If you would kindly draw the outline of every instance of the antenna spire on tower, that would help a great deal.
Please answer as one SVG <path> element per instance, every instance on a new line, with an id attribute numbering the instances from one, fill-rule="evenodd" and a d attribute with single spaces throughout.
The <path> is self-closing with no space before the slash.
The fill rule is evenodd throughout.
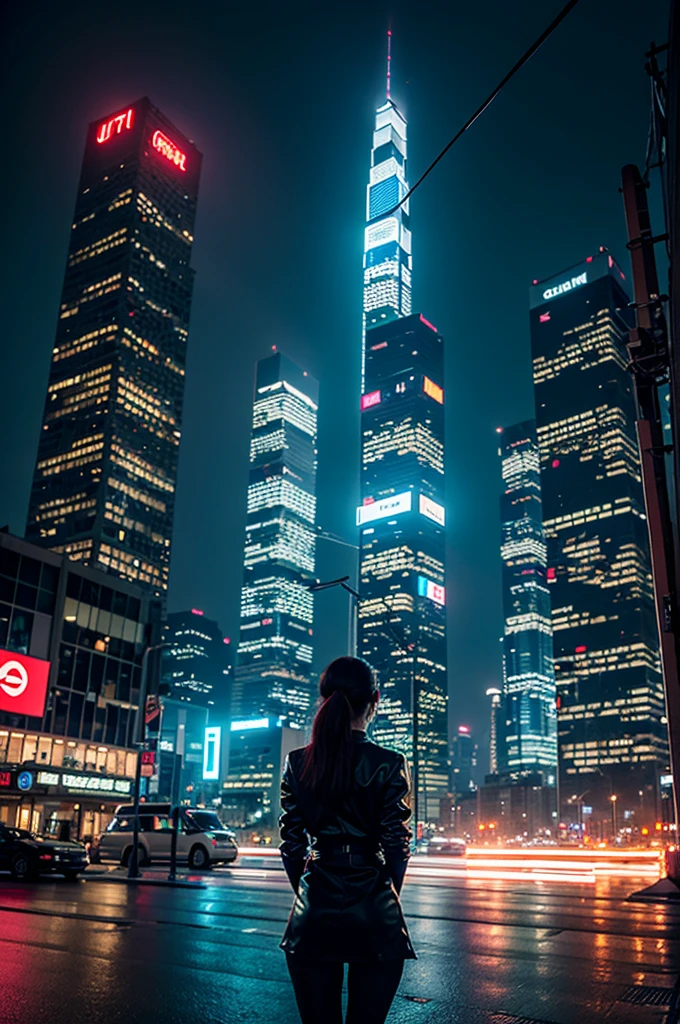
<path id="1" fill-rule="evenodd" d="M 391 30 L 388 29 L 387 36 L 387 65 L 386 88 L 386 96 L 389 101 L 391 97 L 391 34 L 392 36 Z"/>

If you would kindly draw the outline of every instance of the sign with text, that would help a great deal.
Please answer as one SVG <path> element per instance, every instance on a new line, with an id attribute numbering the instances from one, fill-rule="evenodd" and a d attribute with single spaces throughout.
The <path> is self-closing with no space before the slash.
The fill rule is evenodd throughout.
<path id="1" fill-rule="evenodd" d="M 50 662 L 34 658 L 0 649 L 0 710 L 19 715 L 38 717 L 43 715 L 46 701 Z"/>

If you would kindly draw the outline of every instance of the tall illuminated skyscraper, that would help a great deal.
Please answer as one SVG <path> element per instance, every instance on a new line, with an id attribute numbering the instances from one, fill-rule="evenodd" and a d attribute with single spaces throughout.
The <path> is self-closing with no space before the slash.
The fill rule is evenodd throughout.
<path id="1" fill-rule="evenodd" d="M 408 191 L 407 178 L 407 122 L 390 95 L 390 51 L 391 34 L 388 34 L 388 64 L 386 101 L 377 109 L 371 156 L 370 175 L 367 190 L 366 226 L 364 245 L 364 341 L 366 330 L 398 317 L 409 315 L 412 311 L 411 294 L 411 277 L 412 265 L 409 205 L 408 199 L 396 212 L 390 213 Z M 362 385 L 365 371 L 365 349 L 362 361 Z"/>
<path id="2" fill-rule="evenodd" d="M 304 725 L 312 699 L 311 671 L 313 623 L 313 596 L 307 588 L 315 570 L 315 500 L 318 382 L 279 352 L 257 363 L 251 444 L 240 634 L 233 694 L 233 714 L 236 719 L 247 720 L 271 718 L 295 725 Z"/>
<path id="3" fill-rule="evenodd" d="M 150 588 L 159 597 L 167 590 L 183 402 L 186 353 L 194 273 L 190 264 L 202 154 L 147 98 L 89 125 L 74 217 L 28 517 L 27 538 L 32 541 Z"/>
<path id="4" fill-rule="evenodd" d="M 532 350 L 545 534 L 547 542 L 547 579 L 551 593 L 555 665 L 557 677 L 561 807 L 562 820 L 577 821 L 580 794 L 604 828 L 612 819 L 611 803 L 615 799 L 619 822 L 652 822 L 658 809 L 659 775 L 668 764 L 664 698 L 653 597 L 648 536 L 635 431 L 633 388 L 626 351 L 628 303 L 623 273 L 604 248 L 583 262 L 530 288 Z"/>
<path id="5" fill-rule="evenodd" d="M 504 489 L 501 499 L 501 554 L 503 565 L 503 602 L 505 623 L 503 645 L 504 688 L 502 697 L 504 717 L 503 734 L 497 750 L 497 773 L 517 778 L 529 774 L 541 773 L 544 784 L 554 786 L 557 770 L 556 694 L 552 654 L 552 631 L 550 597 L 546 576 L 546 547 L 543 528 L 539 453 L 535 422 L 528 421 L 504 429 L 499 439 Z"/>
<path id="6" fill-rule="evenodd" d="M 389 33 L 386 100 L 377 110 L 371 157 L 364 250 L 364 294 L 361 401 L 362 437 L 361 505 L 357 511 L 357 525 L 361 527 L 358 651 L 377 671 L 383 698 L 373 732 L 377 741 L 401 750 L 416 770 L 420 820 L 437 820 L 448 785 L 448 733 L 447 718 L 444 463 L 444 342 L 440 334 L 423 316 L 411 313 L 411 231 L 408 199 L 394 211 L 409 189 L 406 177 L 406 121 L 391 97 L 390 37 Z M 417 752 L 413 744 L 414 698 L 417 706 L 418 737 Z"/>
<path id="7" fill-rule="evenodd" d="M 414 671 L 417 694 L 419 740 L 418 744 L 419 808 L 421 820 L 438 820 L 440 802 L 448 787 L 447 748 L 448 744 L 445 559 L 443 338 L 421 315 L 415 314 L 369 330 L 366 335 L 366 390 L 362 396 L 362 502 L 357 511 L 357 524 L 360 528 L 360 567 L 359 652 L 377 671 L 382 697 L 374 730 L 376 740 L 401 751 L 414 763 L 413 736 Z"/>

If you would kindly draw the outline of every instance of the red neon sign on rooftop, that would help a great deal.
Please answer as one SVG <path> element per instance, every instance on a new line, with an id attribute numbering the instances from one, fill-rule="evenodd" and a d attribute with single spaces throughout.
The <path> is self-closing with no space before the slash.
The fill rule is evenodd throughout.
<path id="1" fill-rule="evenodd" d="M 182 151 L 160 130 L 156 130 L 152 137 L 152 145 L 157 151 L 181 170 L 186 172 L 186 154 Z"/>
<path id="2" fill-rule="evenodd" d="M 109 140 L 113 135 L 120 134 L 125 130 L 131 130 L 134 120 L 134 108 L 129 108 L 128 110 L 111 118 L 100 125 L 97 131 L 96 138 L 97 143 L 101 144 Z"/>

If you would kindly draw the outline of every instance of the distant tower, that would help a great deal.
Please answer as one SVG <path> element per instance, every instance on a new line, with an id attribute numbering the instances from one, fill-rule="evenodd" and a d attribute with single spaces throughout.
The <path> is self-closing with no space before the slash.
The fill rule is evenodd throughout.
<path id="1" fill-rule="evenodd" d="M 194 275 L 190 264 L 202 157 L 198 150 L 146 97 L 88 127 L 29 508 L 26 538 L 47 548 L 150 589 L 158 597 L 166 593 L 168 582 L 184 392 L 186 355 Z"/>
<path id="2" fill-rule="evenodd" d="M 365 372 L 365 331 L 412 312 L 411 277 L 412 266 L 410 217 L 408 200 L 394 212 L 389 213 L 407 193 L 407 122 L 391 97 L 391 31 L 388 35 L 387 80 L 386 101 L 377 108 L 374 128 L 369 183 L 367 189 L 366 225 L 364 243 L 364 284 L 363 305 L 364 343 L 362 350 L 362 392 Z"/>
<path id="3" fill-rule="evenodd" d="M 501 718 L 502 714 L 502 700 L 501 702 L 502 691 L 496 688 L 488 688 L 485 695 L 491 698 L 490 727 L 490 748 L 489 769 L 491 774 L 497 774 L 499 769 L 499 745 L 503 734 Z"/>
<path id="4" fill-rule="evenodd" d="M 557 680 L 560 781 L 563 820 L 576 819 L 576 805 L 564 801 L 587 790 L 593 825 L 610 822 L 613 796 L 621 816 L 635 825 L 654 823 L 660 797 L 659 778 L 668 765 L 667 731 L 652 583 L 648 532 L 635 427 L 636 413 L 626 345 L 630 316 L 624 274 L 604 248 L 577 265 L 530 287 L 530 316 L 541 483 Z"/>
<path id="5" fill-rule="evenodd" d="M 556 696 L 552 652 L 552 631 L 550 593 L 546 578 L 546 547 L 543 528 L 539 453 L 535 422 L 526 421 L 499 431 L 501 464 L 504 488 L 501 498 L 501 554 L 503 565 L 503 602 L 505 625 L 503 643 L 503 709 L 505 720 L 504 742 L 498 744 L 498 772 L 516 779 L 524 775 L 541 773 L 545 785 L 555 786 L 557 767 Z"/>
<path id="6" fill-rule="evenodd" d="M 307 589 L 315 568 L 315 539 L 318 382 L 279 352 L 257 363 L 251 444 L 240 631 L 233 695 L 233 716 L 240 720 L 259 720 L 267 718 L 298 726 L 305 725 L 312 698 L 311 671 L 313 640 L 313 594 Z"/>

